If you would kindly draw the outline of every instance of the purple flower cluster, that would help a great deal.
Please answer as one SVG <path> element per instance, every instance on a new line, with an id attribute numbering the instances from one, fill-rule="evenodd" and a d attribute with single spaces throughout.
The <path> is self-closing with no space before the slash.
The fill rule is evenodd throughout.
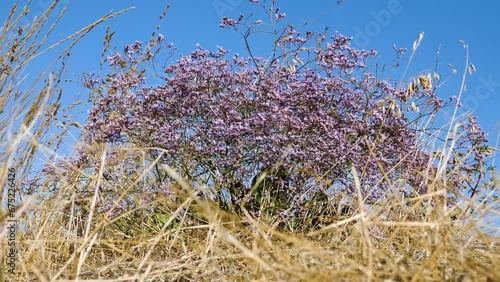
<path id="1" fill-rule="evenodd" d="M 95 104 L 88 118 L 86 142 L 128 142 L 139 146 L 163 148 L 166 152 L 163 161 L 167 163 L 189 162 L 192 171 L 183 171 L 184 175 L 195 175 L 194 171 L 220 172 L 219 182 L 232 186 L 241 183 L 240 190 L 248 190 L 252 182 L 262 171 L 271 169 L 278 164 L 287 172 L 276 184 L 280 187 L 280 192 L 291 197 L 309 190 L 305 183 L 318 174 L 345 190 L 353 189 L 349 176 L 351 165 L 363 172 L 364 184 L 375 188 L 366 190 L 367 196 L 376 199 L 384 193 L 384 183 L 377 183 L 397 164 L 397 173 L 406 173 L 407 180 L 418 186 L 423 185 L 414 172 L 425 170 L 429 158 L 418 146 L 414 131 L 408 126 L 405 117 L 393 111 L 384 111 L 379 101 L 385 98 L 399 99 L 401 91 L 367 73 L 360 78 L 342 76 L 366 67 L 365 60 L 376 53 L 351 48 L 347 37 L 338 35 L 323 49 L 317 50 L 315 62 L 320 70 L 307 69 L 294 73 L 276 61 L 270 65 L 266 74 L 262 75 L 236 57 L 231 61 L 225 58 L 227 51 L 221 48 L 215 53 L 200 48 L 164 69 L 167 76 L 164 87 L 139 87 L 141 81 L 126 71 L 110 75 L 108 95 Z M 235 203 L 241 193 L 228 188 Z"/>
<path id="2" fill-rule="evenodd" d="M 162 148 L 162 162 L 173 166 L 184 176 L 195 182 L 214 187 L 221 205 L 237 205 L 243 201 L 262 173 L 266 173 L 267 177 L 258 190 L 251 193 L 250 204 L 258 214 L 265 197 L 275 198 L 280 209 L 274 214 L 286 215 L 304 213 L 304 206 L 315 201 L 330 201 L 332 192 L 354 193 L 355 189 L 350 168 L 355 167 L 360 174 L 364 196 L 371 202 L 384 196 L 394 181 L 403 179 L 405 183 L 400 193 L 426 192 L 428 179 L 434 176 L 433 158 L 419 142 L 414 119 L 409 119 L 410 112 L 404 107 L 415 101 L 427 106 L 428 112 L 418 112 L 421 117 L 441 109 L 444 105 L 431 89 L 414 87 L 410 90 L 397 88 L 390 81 L 381 81 L 370 72 L 367 60 L 376 55 L 375 51 L 358 50 L 350 46 L 351 38 L 337 34 L 324 44 L 322 35 L 308 32 L 304 39 L 289 26 L 275 45 L 286 49 L 287 56 L 268 61 L 258 58 L 243 58 L 236 54 L 230 59 L 225 55 L 229 52 L 221 47 L 214 53 L 200 47 L 165 68 L 164 84 L 159 86 L 147 86 L 143 78 L 132 65 L 147 57 L 140 41 L 126 46 L 122 55 L 116 54 L 107 59 L 116 70 L 101 80 L 92 79 L 92 90 L 96 84 L 107 93 L 90 110 L 84 141 L 88 143 L 132 144 L 137 146 Z M 467 133 L 460 141 L 475 151 L 476 163 L 480 163 L 484 156 L 479 149 L 487 140 L 472 118 L 463 129 Z M 301 62 L 301 46 L 315 39 L 318 43 L 309 52 L 309 61 L 291 68 L 288 61 Z M 170 195 L 164 176 L 158 175 L 155 185 L 166 195 Z M 220 26 L 235 28 L 239 22 L 225 17 Z M 457 174 L 454 184 L 456 189 L 465 188 Z M 73 161 L 79 164 L 86 159 L 84 154 Z M 286 16 L 276 10 L 276 19 L 280 20 Z M 156 41 L 163 42 L 161 34 Z"/>

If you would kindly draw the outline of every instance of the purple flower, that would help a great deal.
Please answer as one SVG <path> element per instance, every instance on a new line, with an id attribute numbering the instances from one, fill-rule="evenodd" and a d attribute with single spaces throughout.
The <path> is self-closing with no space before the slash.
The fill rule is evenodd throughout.
<path id="1" fill-rule="evenodd" d="M 121 59 L 121 55 L 119 53 L 115 53 L 113 56 L 109 57 L 107 57 L 107 61 L 108 61 L 110 66 L 113 66 L 117 64 Z"/>
<path id="2" fill-rule="evenodd" d="M 229 17 L 224 17 L 222 22 L 221 22 L 219 26 L 223 28 L 234 27 L 236 26 L 237 22 L 236 20 L 228 18 Z"/>
<path id="3" fill-rule="evenodd" d="M 163 42 L 164 41 L 164 37 L 161 33 L 157 36 L 156 41 L 158 44 Z"/>

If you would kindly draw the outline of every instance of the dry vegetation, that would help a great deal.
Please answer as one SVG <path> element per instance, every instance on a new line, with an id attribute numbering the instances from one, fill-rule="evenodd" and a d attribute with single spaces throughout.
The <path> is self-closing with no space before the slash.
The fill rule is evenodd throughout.
<path id="1" fill-rule="evenodd" d="M 4 259 L 8 252 L 6 229 L 2 228 L 2 260 L 0 276 L 3 281 L 294 281 L 500 281 L 500 239 L 493 233 L 484 234 L 480 227 L 493 217 L 498 219 L 498 201 L 483 205 L 463 194 L 464 202 L 476 211 L 472 215 L 465 210 L 465 206 L 449 206 L 444 198 L 449 189 L 437 175 L 427 194 L 412 198 L 385 198 L 369 208 L 357 194 L 346 205 L 353 207 L 348 213 L 331 207 L 331 213 L 321 218 L 302 219 L 303 225 L 256 218 L 243 208 L 241 217 L 218 208 L 215 203 L 200 197 L 203 189 L 196 190 L 167 166 L 160 167 L 178 182 L 171 189 L 174 195 L 155 200 L 155 211 L 150 210 L 151 203 L 115 216 L 97 210 L 98 193 L 96 188 L 103 182 L 103 170 L 108 164 L 101 162 L 99 171 L 92 175 L 76 170 L 64 176 L 64 181 L 54 194 L 47 183 L 42 183 L 35 194 L 20 190 L 16 215 L 20 226 L 16 236 L 18 252 L 15 274 L 9 273 Z M 46 46 L 46 38 L 61 15 L 54 15 L 52 6 L 28 28 L 19 26 L 22 7 L 15 8 L 0 29 L 0 110 L 1 170 L 0 183 L 2 188 L 1 225 L 6 226 L 9 214 L 6 208 L 7 170 L 14 167 L 19 181 L 35 167 L 36 159 L 49 156 L 60 146 L 67 132 L 48 137 L 48 129 L 72 120 L 64 120 L 62 113 L 57 113 L 60 101 L 59 79 L 63 76 L 67 51 L 95 26 L 121 13 L 108 15 L 57 44 L 63 46 L 61 54 L 47 72 L 39 75 L 28 90 L 23 86 L 23 69 L 45 52 L 57 46 Z M 143 175 L 124 175 L 119 181 L 122 192 L 138 185 L 148 185 Z M 80 182 L 83 174 L 90 193 L 88 197 L 80 198 L 73 192 Z M 101 147 L 94 151 L 97 160 L 112 148 Z M 120 148 L 128 153 L 149 148 Z"/>

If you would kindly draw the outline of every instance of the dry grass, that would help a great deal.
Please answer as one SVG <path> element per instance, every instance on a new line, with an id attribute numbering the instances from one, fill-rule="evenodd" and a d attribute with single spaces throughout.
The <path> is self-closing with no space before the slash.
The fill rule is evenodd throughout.
<path id="1" fill-rule="evenodd" d="M 203 200 L 180 179 L 181 186 L 177 192 L 177 200 L 163 199 L 155 204 L 159 207 L 155 212 L 166 216 L 164 221 L 154 221 L 144 206 L 113 219 L 98 212 L 92 197 L 80 202 L 72 195 L 67 202 L 61 198 L 43 201 L 40 206 L 30 206 L 30 219 L 21 217 L 21 221 L 29 222 L 19 240 L 22 246 L 19 275 L 27 280 L 54 281 L 74 280 L 147 281 L 346 281 L 370 280 L 401 281 L 499 281 L 500 273 L 495 267 L 500 261 L 500 242 L 497 238 L 482 234 L 473 220 L 465 220 L 465 225 L 451 219 L 452 210 L 430 209 L 431 198 L 436 204 L 445 191 L 441 190 L 415 199 L 407 199 L 403 202 L 392 199 L 382 202 L 379 209 L 366 210 L 361 205 L 353 216 L 342 219 L 331 216 L 328 224 L 312 231 L 300 230 L 292 233 L 272 227 L 272 222 L 263 222 L 247 214 L 239 218 L 221 211 L 211 202 Z M 66 194 L 71 185 L 64 186 L 59 193 Z M 93 181 L 100 181 L 98 175 Z M 175 177 L 175 172 L 169 171 Z"/>
<path id="2" fill-rule="evenodd" d="M 104 183 L 102 172 L 107 164 L 103 162 L 96 172 L 73 171 L 65 177 L 55 193 L 49 183 L 41 183 L 34 194 L 23 192 L 16 214 L 20 227 L 16 237 L 18 252 L 15 274 L 8 274 L 4 258 L 8 251 L 6 228 L 2 229 L 2 249 L 1 280 L 16 281 L 494 281 L 500 281 L 500 239 L 494 234 L 484 234 L 481 229 L 486 216 L 470 217 L 460 206 L 449 207 L 443 199 L 449 188 L 436 177 L 428 194 L 409 199 L 385 198 L 375 206 L 367 207 L 361 198 L 355 197 L 350 204 L 357 208 L 349 214 L 332 214 L 312 224 L 291 228 L 276 221 L 256 218 L 244 210 L 241 217 L 220 210 L 214 203 L 199 196 L 203 191 L 194 189 L 167 166 L 162 168 L 178 181 L 173 189 L 175 197 L 163 198 L 154 202 L 155 212 L 150 212 L 151 203 L 113 217 L 96 209 L 101 190 L 93 188 Z M 54 154 L 65 134 L 45 138 L 51 125 L 62 122 L 56 113 L 59 107 L 58 80 L 64 72 L 65 53 L 95 26 L 121 13 L 109 14 L 57 44 L 68 44 L 57 60 L 61 70 L 39 74 L 30 89 L 21 91 L 20 85 L 23 80 L 23 67 L 46 51 L 57 46 L 46 46 L 41 31 L 46 29 L 51 19 L 57 22 L 64 12 L 54 17 L 51 8 L 19 36 L 15 28 L 21 15 L 13 9 L 11 15 L 0 31 L 0 65 L 3 69 L 0 79 L 0 108 L 7 112 L 0 114 L 1 165 L 0 186 L 7 190 L 7 168 L 14 167 L 17 175 L 28 175 L 38 154 Z M 123 175 L 115 189 L 124 193 L 144 184 L 144 175 L 127 176 Z M 487 212 L 498 220 L 499 212 L 493 208 L 481 205 L 464 195 L 464 201 L 473 206 L 477 214 Z M 4 196 L 1 207 L 1 225 L 5 227 L 8 217 Z M 83 185 L 91 192 L 82 196 L 74 190 Z M 105 148 L 95 154 L 98 161 L 110 148 Z M 43 91 L 35 91 L 37 85 L 43 85 Z"/>
<path id="3" fill-rule="evenodd" d="M 21 222 L 25 223 L 25 231 L 19 233 L 20 253 L 18 275 L 26 280 L 57 281 L 293 281 L 381 280 L 390 281 L 498 281 L 500 273 L 495 267 L 500 261 L 500 242 L 498 238 L 482 233 L 478 226 L 482 223 L 466 217 L 461 209 L 444 205 L 442 196 L 446 194 L 445 186 L 436 181 L 429 194 L 404 199 L 386 198 L 375 207 L 367 208 L 361 199 L 354 199 L 351 205 L 358 208 L 349 215 L 333 214 L 315 225 L 295 227 L 293 232 L 271 220 L 265 221 L 257 219 L 244 210 L 241 218 L 219 209 L 213 202 L 200 198 L 201 190 L 195 190 L 169 167 L 162 167 L 178 184 L 171 189 L 175 194 L 142 206 L 139 200 L 136 209 L 122 213 L 111 219 L 109 213 L 100 212 L 96 204 L 105 188 L 102 170 L 111 164 L 102 162 L 100 171 L 86 173 L 88 178 L 84 183 L 78 178 L 83 172 L 74 171 L 65 177 L 55 196 L 43 199 L 25 198 L 25 213 L 19 213 Z M 115 184 L 116 191 L 124 194 L 144 184 L 144 175 L 124 176 Z M 86 194 L 74 192 L 79 187 L 104 187 Z M 107 153 L 105 148 L 95 154 L 97 160 Z M 145 148 L 121 148 L 128 152 Z M 37 195 L 49 194 L 46 190 Z"/>

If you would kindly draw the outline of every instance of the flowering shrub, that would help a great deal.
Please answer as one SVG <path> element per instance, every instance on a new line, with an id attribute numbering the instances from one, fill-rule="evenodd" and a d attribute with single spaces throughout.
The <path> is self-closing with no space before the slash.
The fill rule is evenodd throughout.
<path id="1" fill-rule="evenodd" d="M 340 197 L 356 194 L 351 171 L 352 166 L 360 173 L 362 193 L 368 203 L 373 203 L 388 193 L 419 194 L 427 192 L 428 180 L 435 177 L 437 163 L 419 138 L 420 120 L 437 112 L 454 101 L 444 101 L 437 97 L 430 76 L 422 76 L 406 88 L 399 88 L 389 81 L 380 80 L 372 73 L 367 62 L 377 52 L 356 49 L 350 46 L 350 38 L 337 33 L 327 41 L 324 33 L 306 32 L 303 37 L 290 25 L 281 30 L 270 60 L 254 57 L 249 47 L 250 56 L 246 58 L 219 47 L 215 53 L 198 46 L 195 51 L 164 68 L 163 85 L 149 86 L 145 78 L 146 65 L 152 62 L 162 48 L 174 49 L 171 44 L 165 45 L 162 34 L 146 46 L 139 41 L 127 46 L 122 54 L 116 53 L 107 59 L 113 70 L 102 79 L 89 75 L 84 80 L 85 85 L 102 96 L 91 109 L 85 129 L 85 144 L 131 145 L 146 148 L 146 160 L 161 159 L 148 177 L 148 183 L 140 192 L 148 202 L 159 195 L 168 194 L 169 177 L 158 168 L 163 163 L 175 168 L 184 177 L 197 186 L 208 186 L 212 193 L 208 196 L 227 209 L 237 211 L 242 204 L 255 213 L 276 216 L 295 217 L 307 215 L 314 206 L 319 213 L 337 205 Z M 466 134 L 458 137 L 462 147 L 473 153 L 467 156 L 472 162 L 450 162 L 448 186 L 457 191 L 467 188 L 463 174 L 474 175 L 485 157 L 479 149 L 487 140 L 472 118 L 462 129 Z M 255 27 L 262 24 L 261 19 L 248 26 L 242 15 L 238 20 L 224 18 L 220 27 L 239 30 L 246 28 L 244 35 L 245 43 Z M 79 168 L 91 168 L 91 154 L 83 150 L 72 162 Z M 271 21 L 281 22 L 286 16 L 277 9 Z M 130 167 L 120 173 L 137 170 L 140 164 L 136 163 Z M 116 178 L 109 177 L 110 186 Z"/>

